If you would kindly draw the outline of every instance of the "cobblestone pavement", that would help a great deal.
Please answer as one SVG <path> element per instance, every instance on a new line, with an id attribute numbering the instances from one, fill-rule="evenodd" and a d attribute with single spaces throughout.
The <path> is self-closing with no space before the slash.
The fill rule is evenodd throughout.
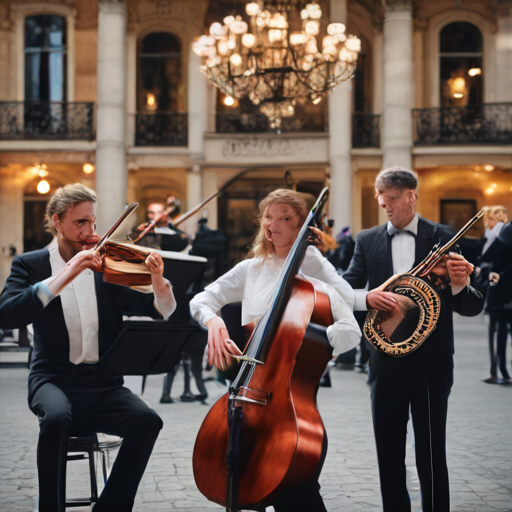
<path id="1" fill-rule="evenodd" d="M 486 319 L 482 317 L 467 319 L 456 317 L 456 334 L 455 383 L 450 400 L 448 422 L 448 458 L 451 484 L 452 512 L 512 512 L 512 387 L 485 384 L 480 381 L 488 376 L 488 360 L 486 338 Z M 330 512 L 381 511 L 375 451 L 371 423 L 369 394 L 364 375 L 353 372 L 332 370 L 333 388 L 320 388 L 319 404 L 329 436 L 329 449 L 321 478 L 322 494 Z M 148 381 L 144 396 L 164 419 L 164 425 L 137 495 L 135 510 L 149 512 L 179 510 L 193 512 L 223 510 L 206 500 L 195 487 L 192 471 L 191 456 L 195 435 L 209 407 L 194 403 L 159 404 L 162 376 L 151 376 Z M 0 511 L 31 511 L 33 498 L 37 494 L 36 451 L 38 423 L 26 406 L 26 388 L 27 370 L 20 368 L 0 368 Z M 68 491 L 70 496 L 86 496 L 88 488 L 87 463 L 71 462 L 68 471 Z M 210 404 L 225 391 L 219 383 L 209 382 Z M 182 376 L 178 374 L 172 396 L 178 397 L 181 393 Z"/>

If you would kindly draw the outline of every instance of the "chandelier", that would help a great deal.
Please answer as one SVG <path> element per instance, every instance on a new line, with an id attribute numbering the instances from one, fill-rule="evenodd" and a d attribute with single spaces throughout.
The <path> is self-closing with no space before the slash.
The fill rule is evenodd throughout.
<path id="1" fill-rule="evenodd" d="M 271 128 L 280 128 L 282 117 L 294 116 L 296 102 L 302 103 L 309 100 L 318 105 L 330 89 L 349 79 L 354 73 L 361 44 L 357 37 L 345 34 L 346 26 L 338 22 L 327 25 L 327 34 L 322 37 L 320 33 L 322 10 L 315 0 L 307 4 L 298 0 L 260 0 L 245 4 L 245 17 L 230 15 L 225 17 L 222 24 L 218 22 L 212 24 L 207 35 L 203 35 L 193 40 L 193 51 L 203 59 L 201 69 L 212 83 L 228 96 L 239 99 L 246 96 L 268 117 Z"/>

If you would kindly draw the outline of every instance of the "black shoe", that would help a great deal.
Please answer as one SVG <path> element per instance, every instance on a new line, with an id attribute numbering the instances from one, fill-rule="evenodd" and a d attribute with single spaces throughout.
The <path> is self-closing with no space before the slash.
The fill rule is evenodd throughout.
<path id="1" fill-rule="evenodd" d="M 502 379 L 500 379 L 496 376 L 491 376 L 488 378 L 483 380 L 484 383 L 497 384 L 502 384 Z"/>
<path id="2" fill-rule="evenodd" d="M 321 379 L 319 383 L 319 386 L 322 387 L 332 387 L 332 383 L 331 380 L 329 373 L 326 373 Z"/>
<path id="3" fill-rule="evenodd" d="M 508 385 L 508 386 L 512 385 L 512 379 L 510 378 L 506 378 L 508 379 L 502 379 L 499 383 L 499 384 L 504 385 Z"/>
<path id="4" fill-rule="evenodd" d="M 197 394 L 199 395 L 195 395 L 195 400 L 200 402 L 204 404 L 206 399 L 209 396 L 206 394 Z"/>
<path id="5" fill-rule="evenodd" d="M 166 394 L 164 393 L 161 398 L 159 402 L 163 404 L 174 403 L 174 401 L 169 394 Z"/>
<path id="6" fill-rule="evenodd" d="M 336 366 L 337 369 L 341 370 L 350 371 L 354 370 L 354 364 L 346 363 L 337 363 Z"/>

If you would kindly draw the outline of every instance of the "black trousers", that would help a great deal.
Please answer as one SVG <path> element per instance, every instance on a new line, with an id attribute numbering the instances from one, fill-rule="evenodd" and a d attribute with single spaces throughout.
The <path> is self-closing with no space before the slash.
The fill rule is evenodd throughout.
<path id="1" fill-rule="evenodd" d="M 489 348 L 491 364 L 490 370 L 491 376 L 496 377 L 498 366 L 504 379 L 509 379 L 510 375 L 507 369 L 506 362 L 506 352 L 509 329 L 512 333 L 512 312 L 508 310 L 493 309 L 495 310 L 489 310 L 490 319 L 489 326 Z M 497 335 L 495 335 L 497 329 Z"/>
<path id="2" fill-rule="evenodd" d="M 421 491 L 423 512 L 450 512 L 449 481 L 446 457 L 446 428 L 448 399 L 453 381 L 453 365 L 451 356 L 442 358 L 429 366 L 416 353 L 402 358 L 388 361 L 375 372 L 375 365 L 370 365 L 370 378 L 373 421 L 377 452 L 382 499 L 384 512 L 410 512 L 411 506 L 406 486 L 406 469 L 405 464 L 407 426 L 410 406 L 415 437 L 416 461 Z"/>
<path id="3" fill-rule="evenodd" d="M 66 459 L 68 438 L 71 435 L 83 435 L 95 431 L 122 437 L 123 443 L 117 456 L 107 483 L 95 507 L 95 512 L 131 512 L 139 483 L 143 475 L 154 445 L 163 424 L 159 416 L 127 388 L 119 386 L 110 389 L 97 387 L 81 388 L 79 379 L 73 383 L 68 382 L 65 388 L 47 382 L 37 390 L 30 405 L 31 410 L 39 417 L 40 427 L 37 455 L 39 486 L 39 512 L 65 512 Z M 101 379 L 94 376 L 94 370 L 87 369 L 89 375 L 88 384 L 93 381 L 101 385 Z"/>

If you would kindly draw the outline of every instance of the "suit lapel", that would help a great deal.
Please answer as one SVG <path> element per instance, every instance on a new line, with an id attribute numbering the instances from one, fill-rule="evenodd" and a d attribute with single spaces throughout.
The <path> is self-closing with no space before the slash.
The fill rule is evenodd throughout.
<path id="1" fill-rule="evenodd" d="M 414 267 L 416 266 L 424 260 L 432 248 L 438 240 L 436 238 L 436 231 L 435 227 L 430 224 L 426 222 L 419 216 L 418 225 L 418 230 L 416 238 L 415 256 L 415 260 Z"/>
<path id="2" fill-rule="evenodd" d="M 378 286 L 384 282 L 393 275 L 393 270 L 391 254 L 391 239 L 387 232 L 387 224 L 385 224 L 379 229 L 378 242 L 375 247 L 374 259 L 372 258 L 373 261 L 377 262 L 377 267 L 373 270 L 376 274 L 376 278 L 374 282 L 370 284 L 371 288 Z"/>

